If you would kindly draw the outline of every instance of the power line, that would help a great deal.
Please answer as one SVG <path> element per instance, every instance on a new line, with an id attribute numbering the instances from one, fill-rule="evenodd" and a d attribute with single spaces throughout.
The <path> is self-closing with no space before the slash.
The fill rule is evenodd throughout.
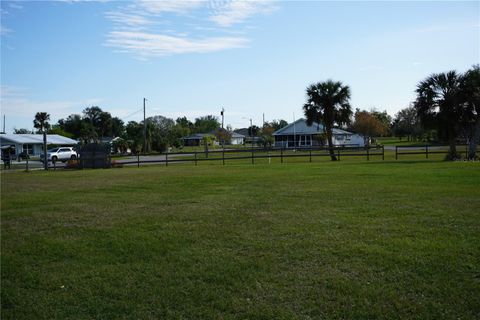
<path id="1" fill-rule="evenodd" d="M 142 108 L 138 110 L 120 119 L 125 120 L 130 117 L 134 115 L 143 111 L 143 108 Z"/>

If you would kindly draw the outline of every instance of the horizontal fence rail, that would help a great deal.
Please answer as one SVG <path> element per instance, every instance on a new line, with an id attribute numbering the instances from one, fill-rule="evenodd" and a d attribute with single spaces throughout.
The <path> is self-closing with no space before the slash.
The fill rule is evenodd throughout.
<path id="1" fill-rule="evenodd" d="M 450 151 L 449 146 L 442 146 L 428 145 L 426 146 L 395 146 L 395 160 L 398 160 L 399 156 L 404 155 L 425 155 L 425 158 L 428 159 L 429 155 L 440 154 L 449 154 Z M 457 145 L 457 154 L 465 154 L 467 157 L 469 150 L 469 145 Z"/>

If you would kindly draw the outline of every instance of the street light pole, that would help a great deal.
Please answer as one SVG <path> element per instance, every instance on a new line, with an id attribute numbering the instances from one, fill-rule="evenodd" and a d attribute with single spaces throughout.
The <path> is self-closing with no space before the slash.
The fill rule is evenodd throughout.
<path id="1" fill-rule="evenodd" d="M 144 143 L 143 147 L 144 155 L 146 152 L 146 108 L 145 106 L 146 102 L 146 98 L 143 98 L 143 116 L 144 128 L 143 132 L 144 138 Z"/>

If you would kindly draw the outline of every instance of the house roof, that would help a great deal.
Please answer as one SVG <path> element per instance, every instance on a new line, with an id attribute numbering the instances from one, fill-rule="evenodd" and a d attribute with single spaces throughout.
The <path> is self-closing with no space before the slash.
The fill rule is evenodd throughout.
<path id="1" fill-rule="evenodd" d="M 182 138 L 185 140 L 200 140 L 204 138 L 202 137 L 215 135 L 215 133 L 221 129 L 217 129 L 217 130 L 210 133 L 199 133 L 193 134 L 189 136 Z M 242 135 L 235 132 L 227 132 L 230 133 L 232 138 L 244 138 L 246 137 Z"/>
<path id="2" fill-rule="evenodd" d="M 2 144 L 10 143 L 21 144 L 43 144 L 43 134 L 0 134 L 0 140 Z M 76 145 L 78 142 L 75 140 L 56 134 L 47 134 L 47 144 L 66 145 Z"/>
<path id="3" fill-rule="evenodd" d="M 324 126 L 314 121 L 311 126 L 308 126 L 306 120 L 301 118 L 290 124 L 278 130 L 273 133 L 274 136 L 300 134 L 298 135 L 307 134 L 322 134 L 324 131 Z M 334 135 L 338 135 L 347 134 L 352 135 L 353 133 L 340 129 L 334 128 L 332 130 Z"/>
<path id="4" fill-rule="evenodd" d="M 234 138 L 244 138 L 246 137 L 242 134 L 235 132 L 231 132 L 231 137 Z"/>
<path id="5" fill-rule="evenodd" d="M 204 138 L 202 137 L 208 136 L 212 136 L 212 134 L 208 133 L 198 133 L 182 138 L 185 140 L 200 140 Z"/>

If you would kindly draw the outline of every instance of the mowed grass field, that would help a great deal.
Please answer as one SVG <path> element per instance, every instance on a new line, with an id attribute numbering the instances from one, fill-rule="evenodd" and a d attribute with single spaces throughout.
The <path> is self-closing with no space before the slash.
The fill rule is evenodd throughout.
<path id="1" fill-rule="evenodd" d="M 423 160 L 391 162 L 374 160 L 330 162 L 267 164 L 194 165 L 151 166 L 101 170 L 42 172 L 2 172 L 1 179 L 1 319 L 377 319 L 478 319 L 480 315 L 480 163 Z"/>

